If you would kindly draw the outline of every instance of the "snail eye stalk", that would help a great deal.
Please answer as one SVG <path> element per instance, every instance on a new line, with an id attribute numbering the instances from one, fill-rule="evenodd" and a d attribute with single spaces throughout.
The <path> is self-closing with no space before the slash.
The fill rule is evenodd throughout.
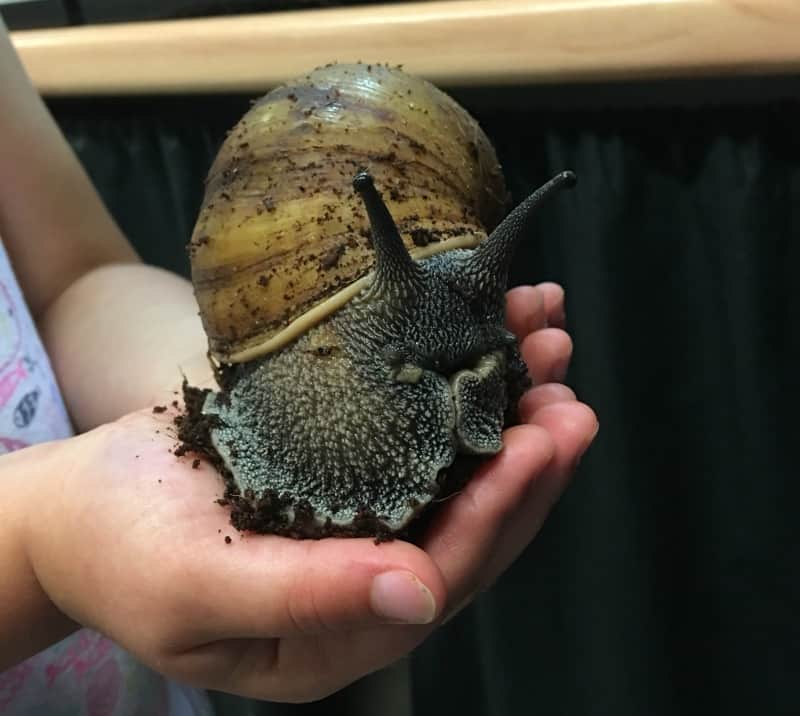
<path id="1" fill-rule="evenodd" d="M 368 172 L 364 171 L 357 174 L 353 181 L 353 187 L 360 196 L 366 208 L 370 222 L 372 242 L 376 255 L 376 280 L 381 286 L 404 290 L 418 285 L 422 279 L 422 271 L 407 250 L 394 221 L 379 192 L 375 188 L 372 176 Z"/>
<path id="2" fill-rule="evenodd" d="M 547 200 L 565 188 L 573 187 L 577 182 L 576 175 L 571 171 L 564 171 L 555 176 L 535 191 L 515 208 L 495 229 L 489 237 L 477 248 L 464 267 L 464 271 L 470 282 L 480 292 L 495 289 L 503 290 L 506 284 L 507 276 L 514 253 L 521 239 L 529 233 L 532 218 L 539 207 Z"/>

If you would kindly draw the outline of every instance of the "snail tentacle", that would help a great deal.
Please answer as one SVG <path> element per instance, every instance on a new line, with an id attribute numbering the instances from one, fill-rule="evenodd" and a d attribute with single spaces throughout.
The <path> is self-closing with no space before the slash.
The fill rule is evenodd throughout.
<path id="1" fill-rule="evenodd" d="M 496 227 L 487 240 L 478 247 L 467 261 L 463 271 L 478 292 L 490 291 L 496 287 L 505 287 L 509 268 L 517 245 L 528 232 L 531 220 L 536 210 L 546 201 L 562 189 L 574 186 L 578 181 L 573 171 L 563 171 L 541 186 L 522 202 Z"/>
<path id="2" fill-rule="evenodd" d="M 417 263 L 409 254 L 390 212 L 376 188 L 372 177 L 368 172 L 362 171 L 357 174 L 353 181 L 353 187 L 359 193 L 367 211 L 370 223 L 372 244 L 376 254 L 376 285 L 381 289 L 390 289 L 405 296 L 420 286 L 424 275 Z"/>

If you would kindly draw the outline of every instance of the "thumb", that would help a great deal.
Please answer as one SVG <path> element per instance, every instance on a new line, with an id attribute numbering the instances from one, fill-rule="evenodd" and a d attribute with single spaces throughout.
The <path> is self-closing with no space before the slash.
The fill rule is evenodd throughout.
<path id="1" fill-rule="evenodd" d="M 198 571 L 187 608 L 192 614 L 184 612 L 184 624 L 196 624 L 202 633 L 194 636 L 203 641 L 230 638 L 272 638 L 346 631 L 389 623 L 428 624 L 435 620 L 441 612 L 446 596 L 443 577 L 429 556 L 419 548 L 399 540 L 377 545 L 370 539 L 325 539 L 317 541 L 298 541 L 281 537 L 256 535 L 246 537 L 224 550 L 222 555 L 206 554 Z M 226 598 L 219 599 L 222 589 Z"/>

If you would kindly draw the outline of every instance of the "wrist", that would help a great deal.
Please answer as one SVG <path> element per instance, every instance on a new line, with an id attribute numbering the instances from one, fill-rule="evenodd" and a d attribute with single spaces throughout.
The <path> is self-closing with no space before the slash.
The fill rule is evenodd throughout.
<path id="1" fill-rule="evenodd" d="M 0 457 L 0 482 L 5 488 L 0 507 L 0 522 L 3 538 L 0 542 L 0 573 L 5 583 L 13 586 L 0 601 L 0 631 L 4 636 L 0 650 L 0 671 L 37 653 L 73 632 L 78 626 L 58 609 L 40 581 L 33 556 L 39 532 L 53 528 L 52 515 L 41 509 L 44 499 L 58 488 L 53 483 L 57 475 L 58 458 L 63 452 L 68 440 L 32 446 Z"/>

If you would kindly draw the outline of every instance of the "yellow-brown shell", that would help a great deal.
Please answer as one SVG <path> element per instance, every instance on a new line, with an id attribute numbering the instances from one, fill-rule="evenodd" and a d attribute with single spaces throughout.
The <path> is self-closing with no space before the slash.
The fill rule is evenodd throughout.
<path id="1" fill-rule="evenodd" d="M 386 66 L 359 64 L 326 66 L 274 90 L 255 103 L 229 134 L 210 169 L 203 202 L 190 243 L 192 278 L 211 353 L 219 361 L 229 363 L 250 360 L 280 348 L 349 300 L 366 283 L 374 262 L 365 210 L 351 183 L 358 170 L 370 171 L 412 256 L 420 258 L 451 248 L 477 245 L 501 218 L 505 208 L 506 188 L 494 150 L 475 120 L 458 104 L 427 81 Z"/>

